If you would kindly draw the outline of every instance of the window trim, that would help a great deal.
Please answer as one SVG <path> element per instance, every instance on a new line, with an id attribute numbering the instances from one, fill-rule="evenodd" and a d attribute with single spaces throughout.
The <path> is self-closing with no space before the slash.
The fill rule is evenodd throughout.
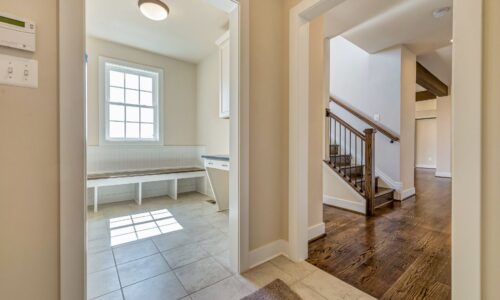
<path id="1" fill-rule="evenodd" d="M 98 90 L 99 96 L 99 145 L 163 145 L 164 143 L 163 129 L 164 119 L 164 112 L 163 107 L 164 103 L 164 73 L 163 69 L 153 67 L 129 62 L 102 56 L 99 56 L 98 60 L 99 62 Z M 136 73 L 142 73 L 149 72 L 154 73 L 157 77 L 157 112 L 154 118 L 158 118 L 158 122 L 155 122 L 155 128 L 158 136 L 156 140 L 152 140 L 150 141 L 138 139 L 120 140 L 122 139 L 115 140 L 109 139 L 109 117 L 108 110 L 109 108 L 106 102 L 108 89 L 109 81 L 108 73 L 109 65 L 116 65 L 122 68 L 128 68 Z"/>

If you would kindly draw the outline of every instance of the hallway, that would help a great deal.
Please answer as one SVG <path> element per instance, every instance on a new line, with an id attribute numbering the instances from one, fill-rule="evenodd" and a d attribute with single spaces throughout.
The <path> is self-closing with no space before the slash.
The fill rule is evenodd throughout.
<path id="1" fill-rule="evenodd" d="M 375 217 L 367 218 L 362 215 L 324 205 L 324 220 L 326 227 L 326 237 L 310 243 L 308 262 L 373 296 L 382 299 L 451 299 L 451 179 L 434 177 L 434 170 L 417 169 L 415 177 L 417 196 L 401 202 L 396 202 L 393 208 L 385 208 L 377 212 Z"/>

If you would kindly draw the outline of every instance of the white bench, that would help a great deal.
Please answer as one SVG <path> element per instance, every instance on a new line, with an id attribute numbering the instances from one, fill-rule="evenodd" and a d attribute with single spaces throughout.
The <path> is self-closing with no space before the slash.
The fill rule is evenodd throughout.
<path id="1" fill-rule="evenodd" d="M 102 187 L 112 186 L 128 184 L 136 184 L 136 193 L 135 200 L 138 205 L 142 205 L 142 184 L 148 182 L 166 181 L 168 188 L 168 196 L 177 201 L 178 187 L 178 180 L 181 179 L 206 177 L 206 173 L 205 169 L 197 168 L 179 168 L 177 169 L 165 169 L 143 170 L 123 172 L 119 172 L 95 174 L 89 174 L 87 178 L 87 188 L 94 188 L 94 212 L 98 211 L 99 188 Z"/>

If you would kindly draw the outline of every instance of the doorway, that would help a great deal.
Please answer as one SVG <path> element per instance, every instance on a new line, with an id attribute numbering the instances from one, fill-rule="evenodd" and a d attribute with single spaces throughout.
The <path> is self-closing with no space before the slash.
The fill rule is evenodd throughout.
<path id="1" fill-rule="evenodd" d="M 86 276 L 84 259 L 87 247 L 84 236 L 85 228 L 85 212 L 87 208 L 87 201 L 82 197 L 86 192 L 83 175 L 87 167 L 84 159 L 87 147 L 80 138 L 86 133 L 83 108 L 84 82 L 82 75 L 84 67 L 82 59 L 85 47 L 83 22 L 84 15 L 79 8 L 85 1 L 75 1 L 71 3 L 62 1 L 60 9 L 61 23 L 68 22 L 68 26 L 61 25 L 60 39 L 61 55 L 61 98 L 70 100 L 61 102 L 61 247 L 61 299 L 75 299 L 75 290 L 81 290 L 82 300 L 86 289 L 84 284 Z M 207 2 L 228 14 L 228 23 L 224 26 L 230 33 L 231 53 L 229 67 L 231 73 L 229 86 L 230 108 L 229 154 L 231 161 L 231 169 L 229 177 L 229 211 L 227 218 L 230 225 L 227 232 L 229 255 L 226 259 L 228 269 L 235 272 L 242 272 L 247 268 L 248 238 L 247 196 L 245 188 L 248 175 L 247 139 L 248 129 L 245 125 L 249 111 L 245 109 L 248 96 L 246 92 L 247 65 L 240 61 L 247 55 L 240 56 L 240 43 L 246 43 L 247 36 L 246 32 L 241 33 L 241 28 L 247 28 L 248 16 L 245 5 L 226 0 L 212 0 Z M 154 210 L 149 212 L 152 219 L 160 211 Z M 80 203 L 74 201 L 82 198 Z M 69 181 L 73 184 L 63 184 Z M 71 115 L 71 119 L 64 117 Z M 201 184 L 194 183 L 197 187 Z"/>
<path id="2" fill-rule="evenodd" d="M 453 148 L 454 152 L 453 163 L 453 205 L 452 210 L 453 244 L 452 248 L 453 282 L 453 294 L 477 298 L 480 294 L 479 276 L 480 272 L 479 251 L 480 224 L 479 220 L 480 204 L 480 182 L 476 179 L 480 177 L 480 169 L 464 161 L 471 153 L 466 151 L 468 143 L 465 137 L 480 125 L 480 104 L 481 84 L 480 79 L 474 80 L 475 76 L 480 76 L 482 68 L 481 63 L 481 27 L 481 2 L 470 2 L 455 0 L 453 18 L 454 22 L 453 39 L 460 42 L 454 42 L 453 57 L 454 63 L 452 92 L 454 96 L 453 109 Z M 309 36 L 308 30 L 311 20 L 345 1 L 302 1 L 291 12 L 290 45 L 290 71 L 290 148 L 291 153 L 290 172 L 290 231 L 289 229 L 291 254 L 294 259 L 307 258 L 307 215 L 303 215 L 308 208 L 307 200 L 308 182 L 305 177 L 308 169 L 307 153 L 308 130 L 301 130 L 308 127 L 307 105 L 308 85 L 309 66 L 307 45 Z M 473 30 L 465 30 L 462 24 L 470 23 L 469 18 L 474 18 Z M 460 216 L 469 216 L 469 222 L 471 214 L 474 221 L 467 227 Z M 473 80 L 473 84 L 458 86 L 457 82 L 464 83 Z M 480 156 L 480 147 L 476 147 L 473 154 Z M 468 180 L 473 180 L 473 186 L 466 188 Z M 469 100 L 472 95 L 477 97 L 473 104 Z M 474 270 L 465 274 L 466 266 Z M 474 140 L 474 144 L 480 145 L 479 138 Z M 473 261 L 467 261 L 466 257 L 474 257 Z M 466 49 L 472 45 L 472 52 Z M 472 167 L 472 172 L 466 169 Z"/>

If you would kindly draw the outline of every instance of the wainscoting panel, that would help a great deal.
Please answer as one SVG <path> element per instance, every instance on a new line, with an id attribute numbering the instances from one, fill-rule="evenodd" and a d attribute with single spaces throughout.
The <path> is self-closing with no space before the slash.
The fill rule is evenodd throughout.
<path id="1" fill-rule="evenodd" d="M 97 173 L 132 170 L 147 169 L 173 168 L 178 167 L 203 167 L 203 162 L 200 155 L 205 154 L 205 146 L 89 146 L 87 149 L 87 172 L 90 174 Z"/>
<path id="2" fill-rule="evenodd" d="M 87 149 L 87 170 L 88 174 L 133 170 L 189 167 L 203 167 L 203 161 L 201 156 L 205 154 L 205 146 L 89 146 Z M 99 203 L 106 203 L 133 200 L 135 196 L 135 184 L 104 187 L 99 188 Z M 178 193 L 197 191 L 212 196 L 212 192 L 205 178 L 178 179 Z M 166 181 L 144 183 L 142 188 L 143 198 L 149 198 L 163 196 L 169 194 L 168 185 Z M 93 193 L 89 190 L 87 198 L 88 205 L 93 205 Z"/>

